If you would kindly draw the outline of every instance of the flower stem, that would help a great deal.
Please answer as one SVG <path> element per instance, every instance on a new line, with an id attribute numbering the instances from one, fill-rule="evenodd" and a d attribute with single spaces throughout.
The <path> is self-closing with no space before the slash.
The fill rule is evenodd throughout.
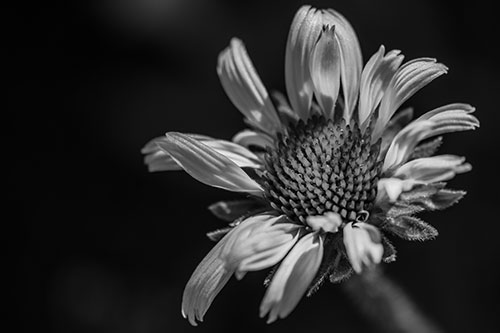
<path id="1" fill-rule="evenodd" d="M 432 333 L 443 332 L 438 327 L 427 318 L 420 311 L 400 287 L 391 280 L 386 277 L 380 269 L 368 270 L 362 274 L 353 276 L 343 284 L 344 289 L 359 307 L 362 313 L 368 317 L 375 324 L 376 324 L 381 332 L 422 333 Z"/>

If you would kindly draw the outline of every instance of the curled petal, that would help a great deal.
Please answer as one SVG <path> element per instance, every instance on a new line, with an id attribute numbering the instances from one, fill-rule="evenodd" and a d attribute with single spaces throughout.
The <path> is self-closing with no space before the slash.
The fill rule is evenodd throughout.
<path id="1" fill-rule="evenodd" d="M 259 148 L 266 149 L 266 147 L 273 147 L 273 139 L 269 136 L 265 134 L 250 130 L 243 130 L 236 134 L 232 139 L 233 142 L 241 146 L 249 148 L 249 147 L 254 146 Z"/>
<path id="2" fill-rule="evenodd" d="M 310 74 L 310 62 L 311 52 L 321 32 L 322 26 L 322 17 L 321 12 L 316 9 L 309 6 L 302 6 L 297 12 L 292 22 L 286 46 L 285 61 L 285 77 L 286 89 L 293 111 L 297 114 L 299 118 L 305 121 L 308 119 L 310 110 L 313 93 L 313 87 Z"/>
<path id="3" fill-rule="evenodd" d="M 379 111 L 379 116 L 373 134 L 373 140 L 377 140 L 381 135 L 386 125 L 396 110 L 409 98 L 419 90 L 436 78 L 447 72 L 447 67 L 440 63 L 436 63 L 436 59 L 426 58 L 420 58 L 408 62 L 401 66 L 395 74 L 390 82 L 382 99 Z"/>
<path id="4" fill-rule="evenodd" d="M 270 323 L 274 321 L 278 318 L 284 318 L 294 309 L 307 289 L 316 274 L 322 259 L 323 253 L 323 249 L 322 238 L 316 233 L 308 233 L 299 240 L 282 262 L 274 275 L 261 304 L 260 309 L 260 316 L 263 317 L 270 313 L 267 322 Z"/>
<path id="5" fill-rule="evenodd" d="M 411 154 L 419 142 L 429 136 L 434 126 L 434 122 L 430 120 L 423 120 L 421 121 L 414 121 L 408 125 L 395 136 L 386 154 L 382 170 L 386 171 L 399 165 L 405 162 Z"/>
<path id="6" fill-rule="evenodd" d="M 320 231 L 334 233 L 338 231 L 338 229 L 342 223 L 342 220 L 339 214 L 332 212 L 327 212 L 326 214 L 318 216 L 309 216 L 307 219 L 307 224 L 315 231 Z"/>
<path id="7" fill-rule="evenodd" d="M 383 45 L 381 45 L 377 53 L 374 54 L 367 63 L 363 70 L 361 77 L 359 108 L 359 120 L 360 124 L 364 123 L 379 104 L 393 76 L 403 60 L 404 56 L 400 54 L 400 50 L 393 50 L 384 55 L 385 49 Z"/>
<path id="8" fill-rule="evenodd" d="M 262 189 L 259 184 L 249 177 L 239 166 L 223 155 L 201 142 L 184 134 L 171 132 L 166 134 L 165 139 L 157 144 L 158 146 L 172 157 L 175 162 L 194 178 L 208 185 L 232 191 L 241 192 L 245 192 L 257 195 L 261 195 Z"/>
<path id="9" fill-rule="evenodd" d="M 268 237 L 276 236 L 279 231 L 285 232 L 292 232 L 297 230 L 297 226 L 289 223 L 280 223 L 278 227 L 273 225 L 282 219 L 279 217 L 263 214 L 250 217 L 246 219 L 232 229 L 221 239 L 196 268 L 188 282 L 184 291 L 182 305 L 182 314 L 192 325 L 196 326 L 197 321 L 202 321 L 205 314 L 214 299 L 230 278 L 235 273 L 242 258 L 247 258 L 248 253 L 253 253 L 247 245 L 241 243 L 252 239 L 258 245 L 259 241 L 256 237 L 261 236 L 268 231 L 272 235 Z M 260 246 L 265 249 L 265 244 Z M 272 243 L 269 239 L 266 243 Z M 278 238 L 278 242 L 283 241 Z M 238 275 L 242 277 L 243 273 Z"/>
<path id="10" fill-rule="evenodd" d="M 340 53 L 340 49 L 335 36 L 335 27 L 324 26 L 319 38 L 312 53 L 311 62 L 311 77 L 313 82 L 316 99 L 320 105 L 322 110 L 326 117 L 333 118 L 333 113 L 340 86 L 340 70 L 341 66 Z"/>
<path id="11" fill-rule="evenodd" d="M 193 326 L 197 326 L 197 321 L 202 321 L 205 314 L 216 296 L 229 280 L 234 272 L 234 268 L 228 267 L 224 259 L 221 255 L 221 250 L 234 233 L 236 228 L 225 235 L 206 256 L 197 267 L 190 278 L 184 290 L 182 304 L 182 313 L 183 317 L 188 319 Z"/>
<path id="12" fill-rule="evenodd" d="M 404 180 L 397 178 L 383 178 L 378 181 L 378 189 L 376 201 L 380 206 L 382 202 L 388 201 L 392 203 L 396 202 L 400 195 L 404 192 L 409 191 L 417 184 L 414 180 L 410 179 Z"/>
<path id="13" fill-rule="evenodd" d="M 380 233 L 376 227 L 366 223 L 358 223 L 354 224 L 350 222 L 343 228 L 343 238 L 348 258 L 353 268 L 356 273 L 361 273 L 364 267 L 369 267 L 375 264 L 379 264 L 382 259 L 384 249 L 381 243 L 381 238 Z"/>
<path id="14" fill-rule="evenodd" d="M 218 61 L 217 72 L 226 93 L 235 106 L 244 114 L 248 122 L 253 126 L 271 135 L 273 135 L 281 130 L 281 124 L 267 91 L 258 76 L 242 42 L 234 37 L 231 41 L 230 46 L 221 53 Z"/>
<path id="15" fill-rule="evenodd" d="M 403 165 L 396 170 L 393 176 L 404 179 L 411 179 L 418 182 L 429 183 L 445 181 L 453 178 L 457 174 L 466 172 L 471 170 L 471 164 L 465 163 L 465 158 L 453 155 L 440 155 L 431 157 L 415 159 Z"/>
<path id="16" fill-rule="evenodd" d="M 353 28 L 345 18 L 340 14 L 332 9 L 329 9 L 323 12 L 323 24 L 335 26 L 335 35 L 340 48 L 341 66 L 341 81 L 343 89 L 344 109 L 344 117 L 348 122 L 351 117 L 357 101 L 362 68 L 362 58 L 361 49 L 356 35 Z"/>
<path id="17" fill-rule="evenodd" d="M 446 133 L 459 131 L 472 130 L 479 127 L 479 120 L 471 114 L 475 111 L 475 108 L 467 104 L 455 103 L 440 107 L 426 113 L 417 119 L 416 121 L 430 120 L 435 123 L 432 130 L 428 135 L 428 137 L 440 135 Z"/>

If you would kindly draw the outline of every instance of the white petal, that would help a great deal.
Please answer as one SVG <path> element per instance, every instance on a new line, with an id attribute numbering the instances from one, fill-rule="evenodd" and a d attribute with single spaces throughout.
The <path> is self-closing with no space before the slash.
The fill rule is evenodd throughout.
<path id="1" fill-rule="evenodd" d="M 440 63 L 436 63 L 436 59 L 424 58 L 420 58 L 408 62 L 401 66 L 395 74 L 390 82 L 382 99 L 379 111 L 379 117 L 373 132 L 373 139 L 375 140 L 379 138 L 388 122 L 396 110 L 409 98 L 419 90 L 436 78 L 447 72 L 447 67 Z"/>
<path id="2" fill-rule="evenodd" d="M 385 156 L 386 153 L 395 136 L 406 126 L 412 121 L 413 117 L 413 108 L 409 107 L 399 111 L 395 114 L 389 122 L 384 131 L 381 139 L 382 139 L 380 151 L 380 156 Z"/>
<path id="3" fill-rule="evenodd" d="M 258 168 L 262 167 L 262 163 L 259 157 L 244 147 L 236 143 L 223 140 L 215 139 L 206 136 L 186 134 L 186 135 L 206 145 L 227 158 L 240 167 Z M 144 159 L 145 164 L 148 166 L 150 172 L 159 171 L 167 171 L 180 170 L 182 169 L 169 154 L 158 145 L 158 143 L 169 141 L 165 136 L 151 140 L 143 149 L 142 152 L 147 154 Z"/>
<path id="4" fill-rule="evenodd" d="M 243 130 L 236 134 L 232 139 L 233 142 L 241 146 L 246 147 L 255 146 L 264 149 L 267 147 L 274 147 L 273 140 L 270 136 L 265 134 L 250 130 Z"/>
<path id="5" fill-rule="evenodd" d="M 378 230 L 373 226 L 366 223 L 358 223 L 354 224 L 351 222 L 346 225 L 343 230 L 343 239 L 349 261 L 350 261 L 351 265 L 356 273 L 361 273 L 364 267 L 368 267 L 374 264 L 378 264 L 381 262 L 383 253 L 383 246 L 380 242 L 380 236 Z M 376 235 L 378 235 L 378 239 L 374 239 Z"/>
<path id="6" fill-rule="evenodd" d="M 456 104 L 451 104 L 440 107 L 426 113 L 417 119 L 416 121 L 425 120 L 432 120 L 435 124 L 432 131 L 427 137 L 435 136 L 451 132 L 468 130 L 472 130 L 480 126 L 478 119 L 471 114 L 475 111 L 475 108 L 467 104 L 455 103 Z"/>
<path id="7" fill-rule="evenodd" d="M 311 62 L 311 78 L 313 82 L 316 99 L 320 105 L 324 115 L 329 118 L 333 118 L 333 113 L 340 86 L 340 73 L 341 67 L 340 52 L 340 48 L 336 40 L 335 33 L 335 27 L 324 26 L 319 38 L 312 53 Z"/>
<path id="8" fill-rule="evenodd" d="M 220 54 L 218 62 L 217 72 L 226 93 L 235 106 L 243 113 L 250 124 L 267 133 L 273 135 L 281 130 L 281 124 L 273 105 L 265 88 L 257 74 L 248 56 L 244 46 L 240 40 L 233 38 L 229 46 Z"/>
<path id="9" fill-rule="evenodd" d="M 318 231 L 334 233 L 338 231 L 338 229 L 342 223 L 342 219 L 338 213 L 332 212 L 327 212 L 326 214 L 317 216 L 311 216 L 307 217 L 307 223 L 314 231 Z"/>
<path id="10" fill-rule="evenodd" d="M 341 68 L 341 80 L 343 89 L 344 109 L 344 118 L 349 122 L 358 98 L 359 86 L 362 68 L 362 58 L 361 49 L 356 35 L 353 28 L 345 18 L 340 14 L 332 9 L 329 9 L 323 12 L 323 24 L 335 26 L 335 35 L 340 46 Z"/>
<path id="11" fill-rule="evenodd" d="M 186 172 L 199 181 L 211 186 L 238 192 L 246 192 L 257 195 L 262 195 L 262 187 L 252 179 L 237 165 L 229 159 L 206 145 L 184 134 L 171 132 L 166 134 L 165 140 L 158 143 L 159 147 L 169 154 Z"/>
<path id="12" fill-rule="evenodd" d="M 464 163 L 466 158 L 453 155 L 440 155 L 431 157 L 416 159 L 408 162 L 397 169 L 393 176 L 404 179 L 410 179 L 421 182 L 428 183 L 444 181 L 451 179 L 457 174 L 466 172 L 471 170 L 470 164 Z"/>
<path id="13" fill-rule="evenodd" d="M 234 246 L 251 234 L 253 230 L 261 228 L 263 224 L 270 223 L 276 220 L 275 216 L 263 214 L 251 217 L 243 221 L 226 234 L 206 256 L 194 271 L 185 288 L 183 296 L 182 307 L 182 313 L 184 317 L 188 319 L 191 324 L 195 326 L 197 321 L 202 321 L 203 317 L 216 296 L 228 281 L 237 268 L 237 263 L 234 259 L 236 255 L 233 250 Z"/>
<path id="14" fill-rule="evenodd" d="M 286 47 L 285 60 L 285 77 L 286 89 L 293 111 L 304 121 L 308 120 L 313 92 L 313 87 L 310 75 L 310 60 L 311 52 L 320 34 L 322 27 L 322 17 L 321 12 L 309 6 L 302 6 L 296 14 L 292 22 L 289 33 Z"/>
<path id="15" fill-rule="evenodd" d="M 377 197 L 375 201 L 378 205 L 378 206 L 382 206 L 382 203 L 387 201 L 392 203 L 396 202 L 400 194 L 407 191 L 412 190 L 413 186 L 419 183 L 412 179 L 405 180 L 397 178 L 381 178 L 377 184 L 378 188 Z"/>
<path id="16" fill-rule="evenodd" d="M 386 154 L 382 171 L 385 171 L 400 165 L 406 161 L 420 141 L 427 137 L 431 132 L 435 122 L 428 120 L 422 120 L 420 121 L 414 121 L 408 125 L 395 136 Z"/>
<path id="17" fill-rule="evenodd" d="M 205 257 L 197 267 L 190 278 L 184 290 L 182 304 L 182 314 L 193 326 L 197 326 L 197 321 L 202 321 L 203 317 L 216 296 L 228 281 L 234 272 L 234 268 L 227 266 L 225 260 L 221 255 L 221 251 L 227 241 L 231 239 L 235 229 L 233 229 L 221 239 L 209 253 Z"/>
<path id="18" fill-rule="evenodd" d="M 373 55 L 364 67 L 361 78 L 360 90 L 359 113 L 359 121 L 362 125 L 369 117 L 379 104 L 393 76 L 403 60 L 404 56 L 400 54 L 400 50 L 393 50 L 384 55 L 385 49 L 383 45 L 379 49 L 379 51 Z"/>
<path id="19" fill-rule="evenodd" d="M 223 253 L 227 258 L 229 264 L 237 268 L 238 272 L 253 271 L 268 268 L 280 261 L 297 240 L 298 233 L 301 226 L 294 223 L 290 223 L 286 217 L 282 216 L 273 216 L 265 214 L 248 217 L 242 224 L 249 226 L 244 229 L 240 228 L 238 235 L 234 237 L 234 242 L 225 246 Z"/>
<path id="20" fill-rule="evenodd" d="M 278 318 L 285 318 L 296 306 L 309 286 L 317 272 L 323 256 L 323 249 L 322 238 L 316 233 L 309 233 L 302 237 L 292 249 L 282 262 L 274 275 L 261 304 L 260 309 L 260 316 L 263 317 L 269 313 L 268 324 L 274 321 Z"/>

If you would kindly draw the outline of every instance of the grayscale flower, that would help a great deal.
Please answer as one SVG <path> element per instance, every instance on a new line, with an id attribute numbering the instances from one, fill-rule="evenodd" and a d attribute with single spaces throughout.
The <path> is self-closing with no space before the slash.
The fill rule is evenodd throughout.
<path id="1" fill-rule="evenodd" d="M 419 212 L 447 208 L 460 199 L 465 192 L 447 189 L 444 182 L 472 168 L 463 157 L 452 155 L 434 155 L 442 141 L 441 134 L 474 129 L 480 124 L 472 114 L 474 108 L 466 104 L 450 104 L 433 110 L 412 121 L 412 109 L 399 110 L 401 105 L 420 89 L 448 71 L 444 65 L 431 58 L 420 58 L 403 63 L 403 55 L 397 50 L 386 52 L 382 45 L 362 68 L 362 57 L 356 34 L 345 18 L 333 10 L 320 10 L 305 6 L 297 12 L 291 26 L 286 47 L 285 78 L 287 97 L 277 93 L 272 100 L 256 72 L 241 41 L 234 38 L 219 57 L 217 71 L 224 89 L 231 101 L 244 116 L 249 128 L 237 133 L 231 142 L 204 136 L 171 132 L 148 143 L 143 150 L 150 171 L 184 170 L 197 180 L 211 186 L 245 194 L 245 199 L 216 203 L 208 208 L 217 216 L 231 224 L 208 235 L 218 242 L 197 267 L 188 282 L 183 295 L 182 314 L 194 325 L 201 321 L 216 296 L 232 276 L 241 279 L 247 272 L 270 269 L 266 291 L 260 307 L 260 317 L 268 316 L 268 323 L 287 316 L 305 294 L 312 294 L 324 280 L 339 282 L 374 265 L 395 260 L 395 250 L 385 235 L 394 235 L 409 240 L 428 240 L 437 236 L 436 229 L 414 216 Z"/>

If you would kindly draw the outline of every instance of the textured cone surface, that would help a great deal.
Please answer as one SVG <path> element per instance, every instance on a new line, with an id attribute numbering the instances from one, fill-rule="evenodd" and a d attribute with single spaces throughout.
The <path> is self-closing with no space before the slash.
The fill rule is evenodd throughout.
<path id="1" fill-rule="evenodd" d="M 366 219 L 366 212 L 370 212 L 377 193 L 377 183 L 382 164 L 378 159 L 380 142 L 371 145 L 371 132 L 368 128 L 363 135 L 354 120 L 349 125 L 343 120 L 334 121 L 319 117 L 313 117 L 306 123 L 301 121 L 289 129 L 288 133 L 278 138 L 274 149 L 268 151 L 266 155 L 266 168 L 262 175 L 265 182 L 266 196 L 274 208 L 281 211 L 294 221 L 305 223 L 307 216 L 321 215 L 330 211 L 339 213 L 345 222 Z"/>

